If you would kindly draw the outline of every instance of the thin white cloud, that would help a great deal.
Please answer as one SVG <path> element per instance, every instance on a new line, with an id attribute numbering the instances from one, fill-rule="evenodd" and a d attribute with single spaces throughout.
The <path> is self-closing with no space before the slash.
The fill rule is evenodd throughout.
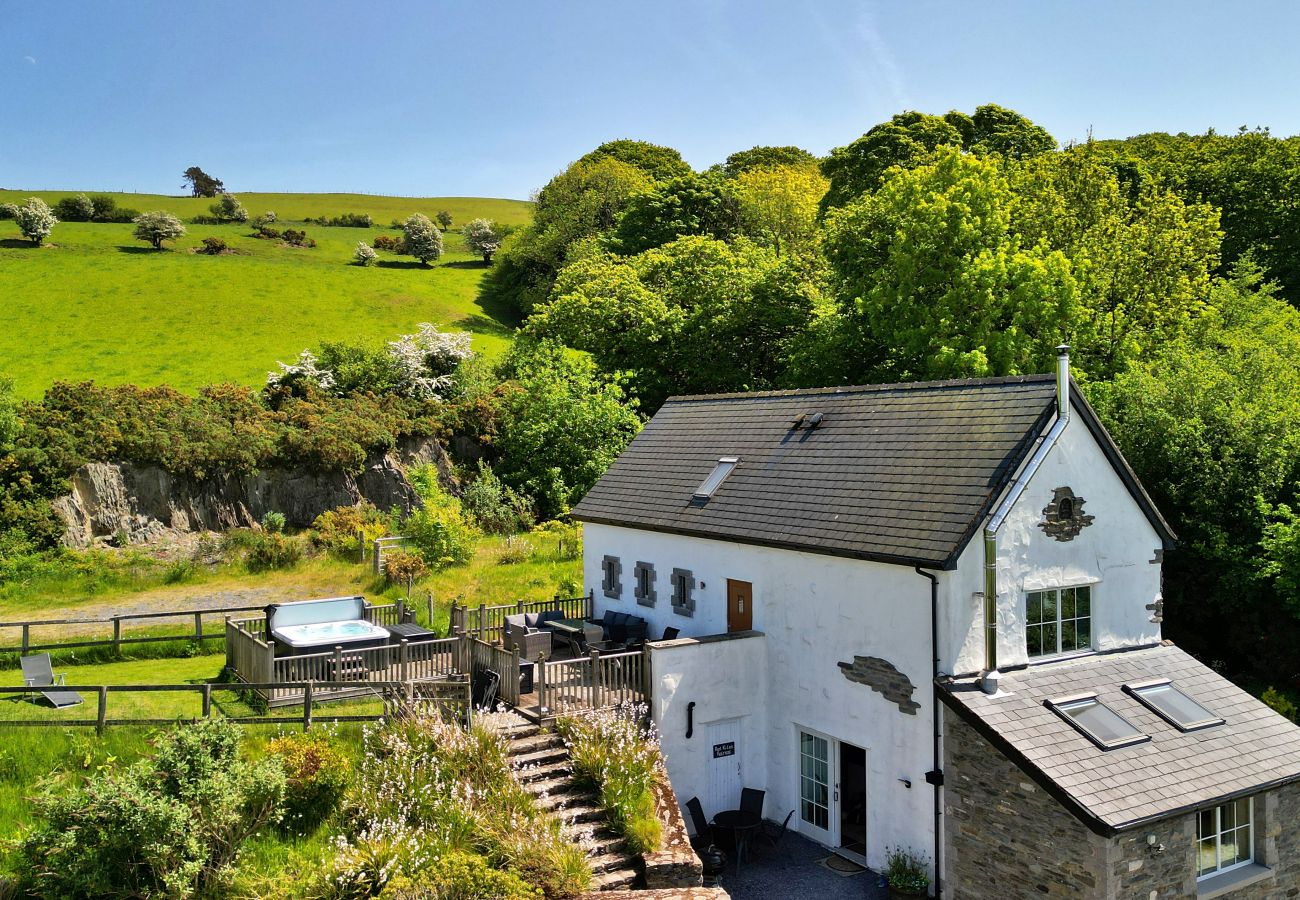
<path id="1" fill-rule="evenodd" d="M 908 96 L 902 70 L 888 44 L 876 23 L 876 18 L 872 9 L 868 7 L 861 10 L 856 23 L 856 30 L 866 46 L 890 94 L 896 108 L 900 111 L 909 107 Z"/>
<path id="2" fill-rule="evenodd" d="M 27 55 L 23 57 L 25 61 L 32 65 L 36 65 L 37 61 L 35 57 L 30 55 Z"/>

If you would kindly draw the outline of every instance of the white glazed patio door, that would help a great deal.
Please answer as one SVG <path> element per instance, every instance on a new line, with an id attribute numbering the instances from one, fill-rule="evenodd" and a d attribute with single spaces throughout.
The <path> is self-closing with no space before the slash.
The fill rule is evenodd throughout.
<path id="1" fill-rule="evenodd" d="M 834 741 L 818 733 L 800 729 L 797 734 L 799 798 L 798 815 L 799 831 L 812 839 L 829 846 L 836 846 L 837 840 L 839 810 L 838 786 L 830 776 L 835 770 Z"/>

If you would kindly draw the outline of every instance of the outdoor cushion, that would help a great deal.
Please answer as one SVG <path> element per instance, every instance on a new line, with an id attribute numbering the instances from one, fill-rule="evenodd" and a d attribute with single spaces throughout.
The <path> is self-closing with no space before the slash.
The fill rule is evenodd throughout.
<path id="1" fill-rule="evenodd" d="M 524 613 L 524 624 L 530 628 L 537 628 L 540 614 L 535 612 Z"/>
<path id="2" fill-rule="evenodd" d="M 504 617 L 504 622 L 506 626 L 522 629 L 528 626 L 526 614 L 512 614 Z"/>
<path id="3" fill-rule="evenodd" d="M 563 620 L 566 616 L 562 610 L 547 610 L 538 614 L 537 625 L 540 628 L 547 626 L 549 623 Z"/>

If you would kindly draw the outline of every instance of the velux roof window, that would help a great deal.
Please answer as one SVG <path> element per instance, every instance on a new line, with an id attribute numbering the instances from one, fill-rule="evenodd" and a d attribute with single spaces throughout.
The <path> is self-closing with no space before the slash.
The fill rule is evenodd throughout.
<path id="1" fill-rule="evenodd" d="M 734 468 L 739 464 L 739 457 L 722 457 L 718 461 L 716 466 L 695 491 L 693 497 L 695 502 L 704 502 L 711 498 Z"/>
<path id="2" fill-rule="evenodd" d="M 1124 684 L 1123 689 L 1172 725 L 1184 732 L 1207 728 L 1223 724 L 1224 720 L 1210 711 L 1177 688 L 1167 678 L 1147 682 Z"/>
<path id="3" fill-rule="evenodd" d="M 1115 749 L 1147 741 L 1149 736 L 1140 732 L 1120 715 L 1098 700 L 1095 694 L 1085 694 L 1044 701 L 1046 705 L 1063 718 L 1103 750 Z"/>

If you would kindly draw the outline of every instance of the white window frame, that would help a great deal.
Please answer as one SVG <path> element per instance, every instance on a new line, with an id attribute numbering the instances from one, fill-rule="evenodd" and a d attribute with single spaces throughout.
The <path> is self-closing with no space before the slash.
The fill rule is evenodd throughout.
<path id="1" fill-rule="evenodd" d="M 1200 815 L 1208 810 L 1197 810 L 1197 831 L 1195 847 L 1196 870 L 1198 883 L 1234 870 L 1246 867 L 1255 863 L 1255 822 L 1254 797 L 1235 799 L 1212 807 L 1215 823 L 1215 849 L 1217 868 L 1203 873 L 1200 870 L 1200 845 L 1205 838 L 1200 831 Z M 1248 800 L 1247 845 L 1250 851 L 1246 858 L 1225 866 L 1221 866 L 1222 852 L 1222 838 L 1225 832 L 1222 826 L 1222 809 L 1228 805 L 1234 805 L 1241 799 Z M 1239 825 L 1230 830 L 1241 830 Z"/>
<path id="2" fill-rule="evenodd" d="M 1024 622 L 1026 655 L 1031 663 L 1087 654 L 1095 652 L 1096 646 L 1095 616 L 1096 594 L 1097 583 L 1086 582 L 1024 591 L 1024 603 L 1025 617 Z M 1030 624 L 1029 619 L 1029 595 L 1054 592 L 1056 596 L 1055 610 L 1056 651 L 1034 654 L 1029 653 L 1029 633 L 1031 628 L 1041 628 L 1048 623 L 1040 623 Z M 1062 623 L 1084 621 L 1077 615 L 1069 619 L 1062 619 L 1062 608 L 1061 595 L 1065 590 L 1087 589 L 1088 593 L 1089 613 L 1086 619 L 1089 630 L 1089 641 L 1087 647 L 1068 650 L 1062 650 Z"/>

